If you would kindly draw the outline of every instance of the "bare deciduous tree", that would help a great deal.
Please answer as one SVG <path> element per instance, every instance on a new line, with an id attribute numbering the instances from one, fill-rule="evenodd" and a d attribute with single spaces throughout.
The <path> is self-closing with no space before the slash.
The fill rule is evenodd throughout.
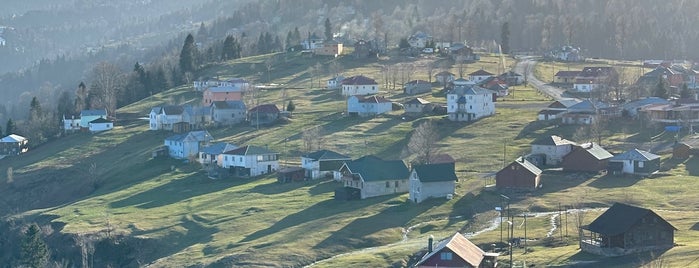
<path id="1" fill-rule="evenodd" d="M 414 130 L 407 145 L 407 151 L 412 154 L 416 154 L 414 162 L 420 164 L 425 164 L 429 163 L 431 158 L 437 153 L 437 143 L 439 136 L 432 121 L 428 120 L 421 123 Z"/>
<path id="2" fill-rule="evenodd" d="M 426 67 L 428 78 L 428 82 L 432 83 L 432 79 L 431 81 L 434 72 L 436 68 L 435 63 L 433 62 L 428 62 L 428 65 L 427 63 Z"/>
<path id="3" fill-rule="evenodd" d="M 318 150 L 322 147 L 324 142 L 320 126 L 316 126 L 307 129 L 302 132 L 302 138 L 304 149 L 307 153 L 314 150 Z"/>
<path id="4" fill-rule="evenodd" d="M 114 116 L 116 111 L 118 91 L 122 89 L 122 85 L 124 80 L 122 71 L 115 65 L 107 62 L 100 62 L 92 69 L 91 76 L 91 93 L 100 101 L 95 103 L 104 107 L 91 107 L 92 109 L 103 108 L 107 110 L 108 115 Z"/>
<path id="5" fill-rule="evenodd" d="M 7 182 L 8 184 L 12 184 L 14 181 L 13 176 L 14 174 L 13 169 L 12 167 L 8 167 L 7 170 Z"/>

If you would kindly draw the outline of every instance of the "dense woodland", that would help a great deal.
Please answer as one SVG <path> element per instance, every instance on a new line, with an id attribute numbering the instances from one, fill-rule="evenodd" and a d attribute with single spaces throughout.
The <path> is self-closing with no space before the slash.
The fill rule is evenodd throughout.
<path id="1" fill-rule="evenodd" d="M 4 26 L 2 36 L 8 43 L 0 48 L 0 57 L 3 61 L 0 78 L 0 122 L 4 123 L 11 119 L 22 128 L 33 118 L 30 104 L 34 99 L 42 106 L 43 118 L 55 123 L 63 114 L 74 113 L 76 109 L 106 107 L 112 115 L 116 108 L 196 78 L 196 70 L 210 62 L 278 51 L 296 45 L 311 32 L 323 37 L 329 20 L 331 33 L 341 33 L 345 40 L 374 39 L 385 41 L 389 47 L 397 47 L 400 40 L 417 31 L 428 32 L 436 40 L 464 42 L 471 46 L 491 50 L 502 41 L 502 25 L 508 25 L 509 48 L 513 51 L 544 51 L 563 44 L 570 44 L 581 47 L 585 56 L 624 59 L 696 59 L 699 52 L 690 49 L 690 45 L 699 42 L 699 32 L 690 27 L 698 20 L 688 12 L 699 9 L 699 1 L 649 1 L 539 0 L 519 1 L 507 0 L 441 1 L 439 5 L 424 0 L 402 1 L 300 1 L 277 0 L 253 1 L 203 1 L 193 4 L 188 1 L 152 1 L 59 1 L 9 4 L 0 15 L 0 25 Z M 189 33 L 192 58 L 185 70 L 179 59 L 185 38 Z M 103 88 L 103 79 L 114 79 L 107 89 Z M 108 71 L 111 77 L 101 75 Z"/>

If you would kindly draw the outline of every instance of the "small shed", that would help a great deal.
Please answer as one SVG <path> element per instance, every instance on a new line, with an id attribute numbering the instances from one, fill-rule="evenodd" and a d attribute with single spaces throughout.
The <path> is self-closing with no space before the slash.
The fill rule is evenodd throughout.
<path id="1" fill-rule="evenodd" d="M 689 158 L 691 154 L 692 148 L 693 147 L 688 144 L 683 142 L 677 142 L 673 147 L 673 158 L 678 159 L 685 159 Z"/>
<path id="2" fill-rule="evenodd" d="M 537 167 L 523 157 L 520 157 L 501 170 L 496 173 L 496 188 L 503 189 L 534 190 L 541 185 L 540 179 L 542 171 Z"/>
<path id="3" fill-rule="evenodd" d="M 277 176 L 278 182 L 283 183 L 292 182 L 303 181 L 305 176 L 305 171 L 303 168 L 299 167 L 286 167 L 288 168 L 284 168 L 277 171 Z"/>

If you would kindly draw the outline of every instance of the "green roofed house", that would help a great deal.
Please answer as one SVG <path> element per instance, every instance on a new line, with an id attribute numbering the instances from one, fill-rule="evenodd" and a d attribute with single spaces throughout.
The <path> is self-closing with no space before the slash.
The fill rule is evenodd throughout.
<path id="1" fill-rule="evenodd" d="M 368 155 L 355 160 L 346 162 L 341 166 L 340 170 L 344 187 L 335 191 L 335 199 L 362 199 L 384 195 L 408 192 L 409 187 L 408 182 L 409 171 L 405 164 L 402 160 L 385 160 L 372 155 Z"/>
<path id="2" fill-rule="evenodd" d="M 333 151 L 327 150 L 321 150 L 309 153 L 301 156 L 301 164 L 303 169 L 305 169 L 305 178 L 318 179 L 331 176 L 340 181 L 341 177 L 339 171 L 341 166 L 347 161 L 351 161 L 351 158 Z"/>
<path id="3" fill-rule="evenodd" d="M 455 190 L 455 182 L 457 179 L 455 172 L 455 167 L 453 162 L 449 163 L 413 165 L 413 169 L 410 175 L 410 189 L 409 196 L 410 200 L 418 204 L 428 198 L 441 197 L 446 197 L 453 194 Z"/>
<path id="4" fill-rule="evenodd" d="M 677 229 L 664 219 L 650 209 L 642 208 L 620 203 L 615 203 L 602 214 L 588 225 L 580 226 L 580 250 L 598 255 L 609 256 L 618 256 L 641 252 L 657 250 L 666 250 L 674 246 L 674 233 Z"/>

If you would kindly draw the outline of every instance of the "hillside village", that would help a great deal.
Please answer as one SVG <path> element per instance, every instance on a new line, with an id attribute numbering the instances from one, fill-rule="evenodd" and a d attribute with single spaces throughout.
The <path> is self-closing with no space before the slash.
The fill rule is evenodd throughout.
<path id="1" fill-rule="evenodd" d="M 669 259 L 698 248 L 695 243 L 688 246 L 687 223 L 674 211 L 656 210 L 667 202 L 606 192 L 586 197 L 595 183 L 662 184 L 661 180 L 683 180 L 696 175 L 697 138 L 693 131 L 699 116 L 695 67 L 666 62 L 638 67 L 649 69 L 633 84 L 641 96 L 612 100 L 601 94 L 613 95 L 620 76 L 614 64 L 587 66 L 581 55 L 551 56 L 559 60 L 576 62 L 581 71 L 558 71 L 548 85 L 558 88 L 567 98 L 553 99 L 529 83 L 537 72 L 519 73 L 514 70 L 520 58 L 478 52 L 464 44 L 440 42 L 421 32 L 407 38 L 408 47 L 389 52 L 373 41 L 359 40 L 350 45 L 310 36 L 300 44 L 302 50 L 230 61 L 212 68 L 190 83 L 122 108 L 112 117 L 105 108 L 62 116 L 63 137 L 43 146 L 30 147 L 32 141 L 12 133 L 0 140 L 1 168 L 15 167 L 17 180 L 51 161 L 66 166 L 78 154 L 94 155 L 104 163 L 81 158 L 81 164 L 97 166 L 81 178 L 94 180 L 95 190 L 77 201 L 83 205 L 35 211 L 54 218 L 67 233 L 105 230 L 142 239 L 188 240 L 192 244 L 151 250 L 155 258 L 142 257 L 155 267 L 188 265 L 295 266 L 313 264 L 326 267 L 356 265 L 435 267 L 465 266 L 480 267 L 567 264 L 583 261 L 605 265 L 610 256 L 632 256 L 658 250 Z M 262 77 L 301 64 L 300 71 L 261 84 L 235 66 L 261 62 L 270 57 L 284 57 Z M 169 215 L 161 210 L 147 216 L 151 223 L 134 222 L 128 218 L 160 206 L 179 211 L 182 231 L 164 230 Z M 381 262 L 343 260 L 343 255 L 365 248 L 375 248 L 376 252 L 397 251 Z M 325 73 L 322 80 L 305 73 L 305 66 L 315 62 L 324 66 L 336 61 L 347 66 L 341 73 Z M 223 227 L 216 224 L 269 213 L 272 206 L 281 211 L 258 219 L 262 229 L 245 226 Z M 295 244 L 278 236 L 302 240 L 311 225 L 325 221 L 344 227 L 323 226 L 314 240 Z M 98 181 L 97 175 L 130 179 L 123 192 L 102 192 L 103 187 L 118 185 L 113 181 Z M 293 195 L 308 195 L 308 207 L 292 204 L 287 212 L 281 204 L 265 206 L 268 197 L 296 204 Z M 271 249 L 278 242 L 284 246 L 271 252 L 300 256 L 265 260 L 254 251 Z M 381 61 L 413 65 L 393 73 L 379 71 Z M 110 166 L 117 163 L 137 167 L 133 173 Z M 548 249 L 566 256 L 567 260 L 551 260 Z M 235 243 L 219 237 L 241 232 Z M 576 186 L 588 188 L 564 200 Z M 255 195 L 232 206 L 227 203 L 247 195 Z M 55 160 L 41 159 L 40 154 L 56 154 Z M 527 216 L 534 226 L 527 237 Z M 90 218 L 97 214 L 108 218 L 107 222 Z M 412 72 L 405 69 L 439 65 Z M 227 211 L 244 208 L 243 212 L 227 215 Z M 488 229 L 482 236 L 474 234 L 477 229 Z M 545 216 L 535 214 L 555 211 L 559 213 Z M 61 149 L 60 142 L 76 146 Z M 545 235 L 553 222 L 553 234 Z M 393 244 L 396 237 L 406 243 Z M 539 65 L 556 64 L 542 60 Z M 306 220 L 312 214 L 322 215 Z"/>

